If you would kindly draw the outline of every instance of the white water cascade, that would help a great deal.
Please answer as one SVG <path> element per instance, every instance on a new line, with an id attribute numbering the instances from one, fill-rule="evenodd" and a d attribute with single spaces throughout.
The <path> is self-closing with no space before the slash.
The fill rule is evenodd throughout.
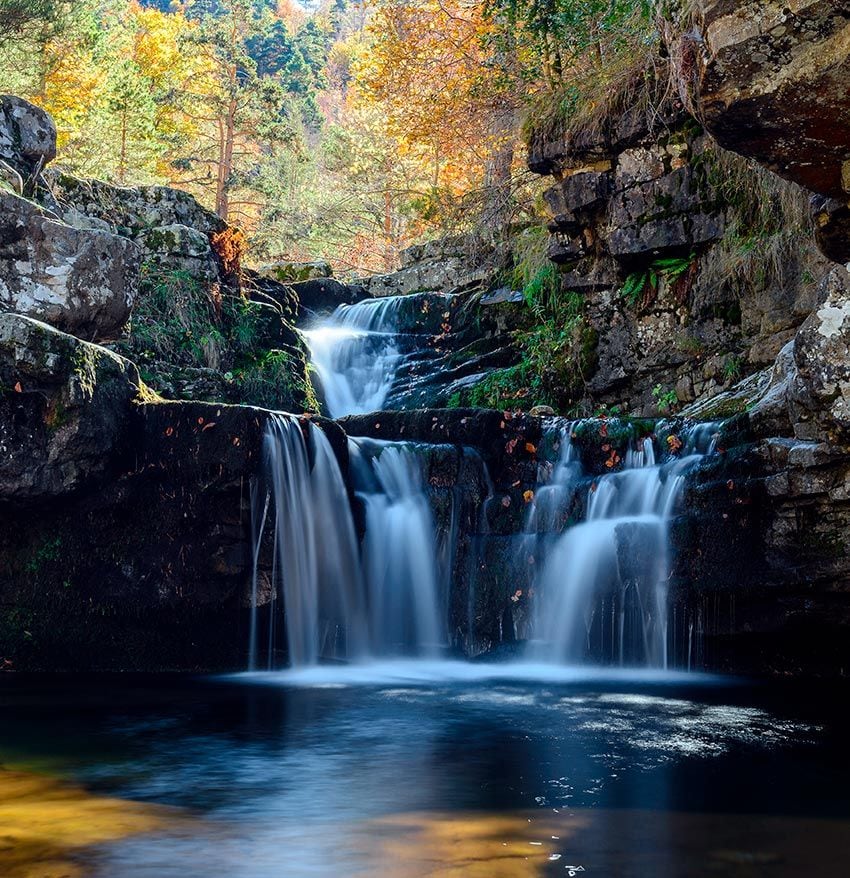
<path id="1" fill-rule="evenodd" d="M 421 461 L 415 446 L 364 439 L 350 439 L 352 473 L 357 494 L 365 508 L 365 534 L 363 548 L 363 569 L 369 602 L 370 644 L 372 654 L 436 657 L 446 642 L 444 627 L 440 622 L 439 573 L 437 559 L 437 539 L 434 519 L 424 483 Z"/>
<path id="2" fill-rule="evenodd" d="M 685 477 L 712 448 L 716 426 L 701 426 L 691 434 L 680 457 L 658 464 L 652 439 L 647 438 L 627 454 L 622 471 L 601 476 L 590 484 L 584 521 L 567 529 L 547 551 L 536 585 L 538 595 L 535 641 L 530 648 L 534 658 L 555 663 L 581 663 L 589 657 L 609 663 L 667 667 L 668 582 L 670 574 L 668 543 L 669 524 L 684 485 Z M 561 454 L 550 483 L 538 491 L 527 529 L 534 534 L 551 530 L 572 500 L 583 476 L 572 440 L 573 425 L 561 426 Z"/>
<path id="3" fill-rule="evenodd" d="M 311 350 L 312 360 L 319 374 L 329 415 L 334 418 L 380 410 L 389 394 L 402 356 L 397 346 L 396 315 L 401 300 L 398 296 L 368 300 L 356 304 L 340 306 L 326 325 L 303 333 Z"/>
<path id="4" fill-rule="evenodd" d="M 251 669 L 258 668 L 258 574 L 256 568 L 265 521 L 271 500 L 274 525 L 274 566 L 271 577 L 276 599 L 280 597 L 284 609 L 287 647 L 292 666 L 314 665 L 320 655 L 356 658 L 366 653 L 368 644 L 365 599 L 354 525 L 347 490 L 330 444 L 321 429 L 308 422 L 303 429 L 297 418 L 274 414 L 268 421 L 264 443 L 267 494 L 257 498 L 263 511 L 255 517 L 255 572 L 249 660 Z M 275 612 L 269 614 L 269 663 L 273 656 Z"/>

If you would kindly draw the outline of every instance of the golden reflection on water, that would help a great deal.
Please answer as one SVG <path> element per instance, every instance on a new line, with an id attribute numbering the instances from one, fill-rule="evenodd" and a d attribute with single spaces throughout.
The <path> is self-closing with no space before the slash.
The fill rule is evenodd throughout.
<path id="1" fill-rule="evenodd" d="M 83 878 L 87 873 L 80 856 L 84 848 L 163 828 L 173 815 L 168 809 L 127 801 L 91 795 L 81 788 L 39 775 L 0 769 L 0 877 L 5 878 Z"/>
<path id="2" fill-rule="evenodd" d="M 361 825 L 361 841 L 382 878 L 538 878 L 572 873 L 578 878 L 600 875 L 621 878 L 789 878 L 815 874 L 819 878 L 845 878 L 850 872 L 850 821 L 747 815 L 709 814 L 600 809 L 563 812 L 471 813 L 455 814 L 421 813 L 392 816 Z"/>

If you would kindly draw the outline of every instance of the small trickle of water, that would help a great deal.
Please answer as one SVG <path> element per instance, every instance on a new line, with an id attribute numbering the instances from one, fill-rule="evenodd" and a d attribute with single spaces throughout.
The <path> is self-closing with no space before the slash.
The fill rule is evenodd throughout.
<path id="1" fill-rule="evenodd" d="M 716 425 L 703 425 L 688 437 L 682 455 L 659 464 L 652 439 L 646 438 L 627 453 L 622 471 L 601 476 L 590 484 L 584 521 L 566 530 L 546 553 L 543 568 L 535 587 L 539 594 L 534 653 L 538 659 L 560 663 L 580 663 L 590 656 L 614 663 L 666 667 L 669 563 L 669 524 L 688 474 L 713 447 Z M 574 499 L 582 481 L 582 469 L 571 440 L 574 425 L 560 425 L 562 449 L 549 484 L 538 490 L 527 529 L 533 534 L 552 529 Z"/>
<path id="2" fill-rule="evenodd" d="M 389 297 L 384 299 L 367 300 L 357 304 L 340 306 L 325 325 L 303 333 L 310 348 L 312 361 L 319 374 L 329 415 L 334 418 L 377 411 L 381 409 L 392 387 L 396 372 L 402 357 L 397 345 L 397 314 L 401 297 Z"/>
<path id="3" fill-rule="evenodd" d="M 416 446 L 365 439 L 350 439 L 350 449 L 355 489 L 365 508 L 365 534 L 363 546 L 363 568 L 369 605 L 370 652 L 375 655 L 436 656 L 446 641 L 444 626 L 440 622 L 440 573 L 437 563 L 437 539 L 434 519 L 423 476 L 422 462 Z"/>

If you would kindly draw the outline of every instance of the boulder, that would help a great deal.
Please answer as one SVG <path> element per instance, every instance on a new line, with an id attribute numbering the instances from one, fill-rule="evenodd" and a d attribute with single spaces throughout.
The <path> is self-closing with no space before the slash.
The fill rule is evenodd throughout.
<path id="1" fill-rule="evenodd" d="M 55 125 L 49 115 L 43 110 L 18 97 L 7 95 L 0 95 L 0 158 L 24 177 L 29 177 L 41 170 L 56 156 L 56 146 L 57 134 Z"/>
<path id="2" fill-rule="evenodd" d="M 298 296 L 300 314 L 302 318 L 309 315 L 327 315 L 332 313 L 341 305 L 347 305 L 354 304 L 369 297 L 363 286 L 345 284 L 333 278 L 327 277 L 303 281 L 291 284 L 291 290 Z"/>
<path id="3" fill-rule="evenodd" d="M 112 339 L 122 330 L 129 317 L 138 285 L 139 254 L 137 247 L 128 239 L 99 230 L 74 228 L 58 220 L 56 216 L 21 197 L 0 191 L 0 309 L 20 313 L 49 323 L 62 330 L 93 339 Z"/>
<path id="4" fill-rule="evenodd" d="M 16 314 L 0 314 L 0 449 L 0 503 L 28 503 L 49 501 L 91 485 L 111 472 L 122 452 L 124 433 L 142 384 L 135 366 L 103 348 L 67 335 L 41 322 Z"/>
<path id="5" fill-rule="evenodd" d="M 782 0 L 711 0 L 704 4 L 703 34 L 705 54 L 697 88 L 702 120 L 712 135 L 726 148 L 755 159 L 778 174 L 822 194 L 847 200 L 846 164 L 850 158 L 850 93 L 846 87 L 850 72 L 850 0 L 804 0 L 791 4 Z"/>
<path id="6" fill-rule="evenodd" d="M 184 272 L 199 282 L 211 283 L 217 281 L 220 273 L 218 260 L 211 246 L 209 237 L 201 231 L 175 222 L 175 224 L 155 227 L 138 232 L 136 238 L 145 256 L 154 258 L 158 268 Z"/>
<path id="7" fill-rule="evenodd" d="M 214 213 L 201 206 L 190 193 L 164 186 L 119 187 L 95 180 L 83 180 L 63 172 L 51 169 L 44 175 L 45 187 L 39 194 L 41 202 L 68 223 L 73 225 L 83 216 L 89 223 L 94 220 L 115 232 L 132 238 L 158 227 L 185 226 L 207 236 L 226 229 L 228 225 Z"/>

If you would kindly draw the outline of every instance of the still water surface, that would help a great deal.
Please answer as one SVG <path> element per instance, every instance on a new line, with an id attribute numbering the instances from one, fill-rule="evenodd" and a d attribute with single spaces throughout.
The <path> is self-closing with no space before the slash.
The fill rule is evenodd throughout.
<path id="1" fill-rule="evenodd" d="M 275 876 L 625 876 L 846 876 L 850 873 L 850 762 L 847 755 L 846 690 L 826 687 L 758 686 L 709 678 L 549 671 L 461 665 L 398 664 L 377 668 L 218 678 L 4 678 L 0 691 L 0 873 L 6 878 L 271 878 Z"/>

